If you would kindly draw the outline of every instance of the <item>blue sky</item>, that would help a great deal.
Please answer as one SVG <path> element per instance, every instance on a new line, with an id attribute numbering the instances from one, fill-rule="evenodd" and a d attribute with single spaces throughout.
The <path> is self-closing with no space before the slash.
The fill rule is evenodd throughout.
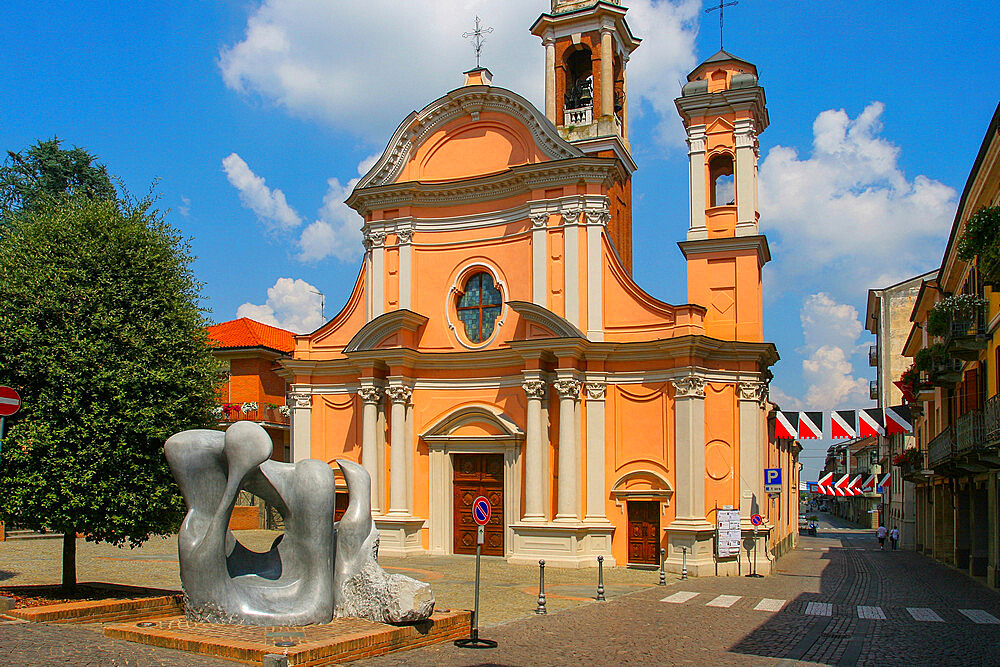
<path id="1" fill-rule="evenodd" d="M 92 151 L 137 195 L 154 183 L 170 222 L 191 237 L 208 310 L 218 322 L 246 313 L 305 331 L 321 321 L 313 288 L 325 294 L 327 318 L 339 311 L 354 281 L 361 258 L 357 222 L 340 203 L 362 166 L 381 150 L 399 120 L 461 83 L 461 72 L 473 64 L 470 46 L 460 37 L 478 14 L 493 28 L 482 60 L 496 75 L 495 82 L 541 104 L 542 48 L 526 29 L 549 4 L 546 0 L 372 0 L 362 3 L 268 0 L 264 2 L 213 2 L 7 3 L 0 27 L 0 149 L 18 150 L 53 134 Z M 726 14 L 726 49 L 758 65 L 772 124 L 761 136 L 761 222 L 776 259 L 766 268 L 765 332 L 781 353 L 772 392 L 786 408 L 866 407 L 868 336 L 861 327 L 867 290 L 937 267 L 959 195 L 1000 94 L 992 69 L 999 10 L 994 2 L 825 3 L 743 0 Z M 645 41 L 628 65 L 633 153 L 640 167 L 634 179 L 635 277 L 648 292 L 671 303 L 686 302 L 683 261 L 675 244 L 687 229 L 687 175 L 680 123 L 673 106 L 684 73 L 718 49 L 718 14 L 706 15 L 704 2 L 628 0 L 630 26 Z M 822 464 L 815 443 L 804 452 L 807 478 Z"/>

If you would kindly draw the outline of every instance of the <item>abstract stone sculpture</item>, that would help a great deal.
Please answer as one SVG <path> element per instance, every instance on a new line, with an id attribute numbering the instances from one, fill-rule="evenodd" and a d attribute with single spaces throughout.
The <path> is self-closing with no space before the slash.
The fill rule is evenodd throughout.
<path id="1" fill-rule="evenodd" d="M 335 616 L 356 616 L 379 622 L 406 622 L 427 619 L 433 611 L 434 599 L 429 585 L 404 576 L 386 573 L 377 563 L 378 535 L 370 510 L 370 476 L 362 467 L 350 461 L 337 460 L 348 486 L 349 505 L 340 522 L 334 522 L 335 480 L 333 469 L 321 460 L 309 459 L 292 464 L 271 461 L 272 443 L 264 428 L 251 422 L 237 422 L 226 431 L 190 430 L 171 436 L 165 443 L 165 455 L 188 508 L 178 536 L 178 554 L 188 616 L 197 620 L 255 625 L 299 625 L 329 622 Z M 228 526 L 239 491 L 246 489 L 278 508 L 285 521 L 285 531 L 265 553 L 252 552 L 237 541 Z"/>

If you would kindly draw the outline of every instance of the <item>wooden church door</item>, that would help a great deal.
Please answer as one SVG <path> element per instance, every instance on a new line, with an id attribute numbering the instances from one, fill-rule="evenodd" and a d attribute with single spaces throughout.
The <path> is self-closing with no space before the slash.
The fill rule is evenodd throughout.
<path id="1" fill-rule="evenodd" d="M 628 521 L 628 564 L 640 564 L 659 565 L 659 501 L 627 501 Z"/>
<path id="2" fill-rule="evenodd" d="M 472 503 L 480 494 L 490 500 L 491 507 L 491 518 L 485 529 L 485 539 L 481 554 L 504 556 L 503 477 L 503 454 L 454 454 L 453 458 L 454 466 L 454 554 L 476 554 L 477 526 L 472 515 Z"/>

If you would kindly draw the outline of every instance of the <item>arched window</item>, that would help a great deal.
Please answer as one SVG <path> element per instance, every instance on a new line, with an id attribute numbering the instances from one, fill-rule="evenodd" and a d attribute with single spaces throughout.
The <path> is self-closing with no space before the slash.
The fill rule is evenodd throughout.
<path id="1" fill-rule="evenodd" d="M 593 86 L 592 55 L 590 51 L 584 48 L 573 52 L 566 60 L 566 80 L 565 109 L 570 110 L 591 106 L 593 102 Z"/>
<path id="2" fill-rule="evenodd" d="M 710 195 L 710 206 L 734 205 L 735 201 L 735 188 L 733 162 L 731 156 L 723 154 L 711 158 L 709 165 L 711 182 Z"/>
<path id="3" fill-rule="evenodd" d="M 501 313 L 502 295 L 495 285 L 492 275 L 486 272 L 480 272 L 473 275 L 466 281 L 464 289 L 458 299 L 457 308 L 458 317 L 463 322 L 466 336 L 472 343 L 479 343 L 487 339 L 492 335 L 496 320 Z"/>

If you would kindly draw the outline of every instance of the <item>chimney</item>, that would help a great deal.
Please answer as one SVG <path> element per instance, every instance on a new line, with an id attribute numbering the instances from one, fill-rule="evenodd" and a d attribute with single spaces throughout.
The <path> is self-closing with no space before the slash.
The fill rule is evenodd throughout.
<path id="1" fill-rule="evenodd" d="M 485 85 L 489 86 L 491 84 L 493 76 L 489 69 L 484 67 L 477 67 L 477 68 L 464 72 L 465 76 L 465 86 Z"/>

